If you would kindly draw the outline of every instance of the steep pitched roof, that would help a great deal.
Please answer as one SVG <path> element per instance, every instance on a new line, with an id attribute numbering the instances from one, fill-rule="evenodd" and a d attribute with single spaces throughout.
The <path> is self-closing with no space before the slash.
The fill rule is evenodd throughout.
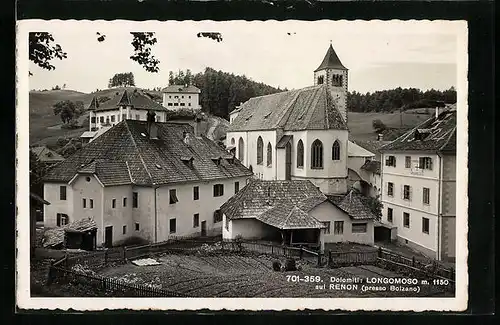
<path id="1" fill-rule="evenodd" d="M 373 157 L 376 155 L 362 147 L 351 141 L 348 141 L 348 157 Z"/>
<path id="2" fill-rule="evenodd" d="M 118 109 L 120 106 L 124 105 L 131 106 L 136 109 L 153 110 L 166 111 L 167 109 L 160 104 L 151 99 L 146 93 L 139 89 L 134 89 L 133 91 L 129 90 L 123 90 L 123 92 L 117 92 L 114 97 L 107 101 L 99 105 L 93 110 L 98 111 L 102 111 Z"/>
<path id="3" fill-rule="evenodd" d="M 335 69 L 348 70 L 343 65 L 340 60 L 333 48 L 333 47 L 331 43 L 324 58 L 320 65 L 315 71 L 316 72 L 325 69 Z"/>
<path id="4" fill-rule="evenodd" d="M 367 204 L 366 199 L 363 195 L 354 190 L 350 190 L 347 194 L 343 195 L 329 195 L 328 198 L 333 204 L 346 213 L 354 220 L 370 220 L 375 219 L 375 215 L 372 212 L 370 208 Z"/>
<path id="5" fill-rule="evenodd" d="M 439 117 L 433 117 L 425 121 L 416 127 L 408 131 L 390 143 L 380 148 L 380 150 L 384 152 L 389 151 L 439 151 L 452 152 L 456 151 L 456 110 L 453 109 L 444 111 L 437 116 Z"/>
<path id="6" fill-rule="evenodd" d="M 96 97 L 97 96 L 94 96 L 91 101 L 88 107 L 87 106 L 87 110 L 91 110 L 91 111 L 95 110 L 99 107 L 99 103 Z"/>
<path id="7" fill-rule="evenodd" d="M 336 102 L 331 96 L 326 85 L 320 85 L 300 89 L 251 98 L 246 102 L 241 105 L 241 110 L 229 128 L 227 132 L 265 130 L 281 128 L 286 131 L 311 130 L 321 130 L 332 129 L 347 130 L 347 125 L 337 108 Z"/>
<path id="8" fill-rule="evenodd" d="M 201 90 L 197 87 L 193 85 L 170 85 L 170 86 L 163 88 L 162 91 L 164 93 L 201 93 Z"/>
<path id="9" fill-rule="evenodd" d="M 42 146 L 37 146 L 39 147 L 35 147 L 31 148 L 31 151 L 36 155 L 38 160 L 45 163 L 53 163 L 63 161 L 66 159 L 54 151 L 47 148 L 48 147 Z"/>
<path id="10" fill-rule="evenodd" d="M 260 221 L 267 224 L 280 229 L 319 229 L 324 227 L 323 224 L 313 217 L 309 216 L 307 212 L 295 206 L 283 205 L 279 205 L 275 207 L 268 210 L 256 218 Z"/>
<path id="11" fill-rule="evenodd" d="M 67 182 L 73 178 L 76 173 L 95 173 L 105 186 L 129 183 L 148 186 L 195 181 L 202 181 L 247 176 L 251 176 L 252 172 L 242 165 L 237 159 L 233 159 L 225 150 L 212 141 L 205 137 L 195 137 L 192 127 L 188 124 L 156 123 L 158 130 L 158 140 L 150 140 L 147 135 L 147 126 L 145 121 L 127 120 L 119 123 L 78 151 L 70 157 L 50 170 L 45 177 L 45 181 Z M 181 159 L 183 157 L 193 157 L 193 164 L 188 164 Z M 212 157 L 222 157 L 219 164 L 213 161 Z M 184 141 L 184 133 L 188 135 Z"/>

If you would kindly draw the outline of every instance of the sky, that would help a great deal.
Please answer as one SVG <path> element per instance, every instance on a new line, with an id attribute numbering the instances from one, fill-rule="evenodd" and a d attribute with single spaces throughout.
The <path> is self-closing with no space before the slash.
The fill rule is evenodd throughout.
<path id="1" fill-rule="evenodd" d="M 66 89 L 88 92 L 107 88 L 109 79 L 116 73 L 130 72 L 134 74 L 137 87 L 145 88 L 164 87 L 168 85 L 168 72 L 189 69 L 194 73 L 201 72 L 207 67 L 249 77 L 253 80 L 281 88 L 296 89 L 313 85 L 313 71 L 319 66 L 331 42 L 342 63 L 349 69 L 348 91 L 369 92 L 400 87 L 413 87 L 423 89 L 447 89 L 457 85 L 458 32 L 463 30 L 451 22 L 409 21 L 335 21 L 321 20 L 312 22 L 306 21 L 232 21 L 224 22 L 202 21 L 135 22 L 119 21 L 53 21 L 37 23 L 31 30 L 52 32 L 55 40 L 68 55 L 67 59 L 54 61 L 55 70 L 49 71 L 40 68 L 30 62 L 29 68 L 33 75 L 29 79 L 30 89 L 50 89 L 56 85 L 66 85 Z M 158 41 L 151 51 L 160 61 L 160 71 L 156 73 L 146 72 L 140 65 L 129 58 L 133 52 L 131 31 L 155 31 Z M 197 32 L 220 32 L 223 38 L 222 42 L 197 37 Z M 97 32 L 107 35 L 104 42 L 97 42 Z"/>

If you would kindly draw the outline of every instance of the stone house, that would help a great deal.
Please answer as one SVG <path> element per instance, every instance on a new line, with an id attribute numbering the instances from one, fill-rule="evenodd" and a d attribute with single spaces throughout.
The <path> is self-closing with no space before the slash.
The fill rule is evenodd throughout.
<path id="1" fill-rule="evenodd" d="M 374 216 L 360 200 L 359 195 L 354 192 L 337 196 L 327 197 L 311 182 L 307 180 L 271 181 L 254 180 L 220 207 L 223 214 L 223 238 L 231 240 L 240 236 L 245 239 L 260 240 L 266 240 L 288 245 L 301 245 L 317 247 L 323 250 L 326 244 L 341 242 L 354 242 L 366 244 L 373 244 L 374 238 L 373 224 Z"/>
<path id="2" fill-rule="evenodd" d="M 199 88 L 193 85 L 171 85 L 163 89 L 162 88 L 163 98 L 163 106 L 167 108 L 174 111 L 183 109 L 190 110 L 200 110 L 199 98 L 201 91 Z"/>
<path id="3" fill-rule="evenodd" d="M 348 134 L 346 108 L 347 80 L 347 69 L 342 65 L 331 44 L 323 61 L 314 73 L 314 86 L 252 98 L 230 114 L 231 123 L 227 132 L 226 143 L 228 147 L 234 148 L 237 157 L 242 163 L 253 171 L 257 178 L 264 180 L 310 180 L 326 194 L 346 193 L 348 175 L 347 162 Z"/>
<path id="4" fill-rule="evenodd" d="M 161 242 L 173 236 L 191 236 L 220 234 L 222 229 L 222 216 L 218 208 L 244 186 L 252 173 L 231 155 L 212 141 L 198 133 L 197 128 L 186 124 L 156 122 L 154 113 L 149 113 L 147 121 L 124 119 L 50 171 L 44 178 L 44 197 L 53 203 L 44 209 L 45 227 L 60 227 L 79 219 L 88 218 L 95 220 L 97 227 L 96 241 L 98 246 L 110 246 L 119 244 L 131 237 L 139 237 L 152 242 Z"/>
<path id="5" fill-rule="evenodd" d="M 392 142 L 382 147 L 382 202 L 384 207 L 382 221 L 397 227 L 397 240 L 433 258 L 440 260 L 453 260 L 455 256 L 456 209 L 456 109 L 450 109 L 440 113 L 436 111 L 436 115 L 401 136 Z"/>

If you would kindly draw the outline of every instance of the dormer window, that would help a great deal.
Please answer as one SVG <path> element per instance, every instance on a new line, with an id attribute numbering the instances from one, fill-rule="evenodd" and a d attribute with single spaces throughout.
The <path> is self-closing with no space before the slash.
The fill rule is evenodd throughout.
<path id="1" fill-rule="evenodd" d="M 215 164 L 218 166 L 220 165 L 221 161 L 221 159 L 219 158 L 212 158 L 212 160 L 214 163 Z"/>
<path id="2" fill-rule="evenodd" d="M 228 158 L 226 159 L 229 164 L 234 164 L 234 158 Z"/>
<path id="3" fill-rule="evenodd" d="M 181 157 L 181 161 L 187 166 L 192 169 L 194 167 L 193 164 L 194 158 L 192 157 Z"/>
<path id="4" fill-rule="evenodd" d="M 423 140 L 431 133 L 429 129 L 416 129 L 415 132 L 414 136 L 415 140 Z"/>

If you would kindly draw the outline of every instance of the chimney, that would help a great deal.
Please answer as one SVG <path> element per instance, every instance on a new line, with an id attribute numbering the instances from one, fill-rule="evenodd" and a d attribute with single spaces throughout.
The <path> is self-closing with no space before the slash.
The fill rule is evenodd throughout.
<path id="1" fill-rule="evenodd" d="M 203 116 L 200 114 L 196 114 L 194 121 L 194 133 L 196 137 L 200 137 L 201 135 L 201 121 L 203 120 Z"/>
<path id="2" fill-rule="evenodd" d="M 378 142 L 379 141 L 383 141 L 383 134 L 381 133 L 379 133 L 377 137 Z"/>
<path id="3" fill-rule="evenodd" d="M 435 115 L 436 121 L 438 118 L 439 112 L 439 108 L 440 107 L 436 106 L 435 111 Z"/>
<path id="4" fill-rule="evenodd" d="M 154 111 L 148 111 L 147 116 L 147 132 L 150 140 L 151 139 L 158 139 L 157 134 L 158 136 L 158 130 L 155 119 L 156 120 Z"/>
<path id="5" fill-rule="evenodd" d="M 185 144 L 189 144 L 189 133 L 187 132 L 183 132 L 183 141 Z"/>

